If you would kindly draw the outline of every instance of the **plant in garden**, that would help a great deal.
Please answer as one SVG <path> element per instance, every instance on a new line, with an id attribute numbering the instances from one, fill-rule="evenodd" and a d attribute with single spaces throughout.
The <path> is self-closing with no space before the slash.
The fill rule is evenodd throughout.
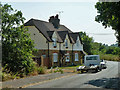
<path id="1" fill-rule="evenodd" d="M 43 66 L 45 67 L 41 66 L 39 67 L 38 68 L 38 74 L 45 74 L 47 67 Z"/>
<path id="2" fill-rule="evenodd" d="M 11 72 L 15 74 L 17 73 L 15 72 L 21 73 L 26 75 L 34 70 L 35 63 L 34 65 L 32 58 L 33 57 L 32 53 L 35 49 L 34 48 L 34 43 L 31 39 L 28 33 L 27 32 L 28 30 L 24 27 L 24 23 L 25 17 L 24 19 L 23 15 L 21 11 L 14 10 L 11 6 L 12 5 L 4 4 L 5 5 L 0 4 L 0 9 L 2 12 L 2 29 L 1 27 L 2 35 L 2 66 L 6 68 L 2 71 L 10 73 Z"/>

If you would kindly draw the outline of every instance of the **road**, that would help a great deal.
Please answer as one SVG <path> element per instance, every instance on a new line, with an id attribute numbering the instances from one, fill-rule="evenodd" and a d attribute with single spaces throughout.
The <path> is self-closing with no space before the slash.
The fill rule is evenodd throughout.
<path id="1" fill-rule="evenodd" d="M 31 86 L 25 88 L 118 88 L 118 80 L 120 80 L 118 77 L 118 62 L 108 61 L 107 62 L 107 69 L 103 69 L 102 71 L 95 73 L 90 73 L 76 74 L 72 76 L 61 78 L 53 80 L 51 80 L 46 82 L 40 83 L 42 84 L 38 84 Z"/>

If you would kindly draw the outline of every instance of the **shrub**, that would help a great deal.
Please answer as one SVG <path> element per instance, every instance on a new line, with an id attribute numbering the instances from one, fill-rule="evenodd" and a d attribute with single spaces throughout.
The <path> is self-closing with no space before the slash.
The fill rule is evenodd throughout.
<path id="1" fill-rule="evenodd" d="M 118 55 L 106 54 L 102 55 L 104 54 L 102 54 L 100 55 L 101 59 L 112 61 L 120 61 L 120 59 Z"/>
<path id="2" fill-rule="evenodd" d="M 8 74 L 4 72 L 2 72 L 2 81 L 5 81 L 11 79 L 11 77 L 12 77 L 10 73 Z"/>
<path id="3" fill-rule="evenodd" d="M 37 72 L 38 70 L 38 74 L 45 74 L 46 73 L 46 69 L 48 69 L 44 66 L 40 66 L 39 68 L 38 66 Z"/>
<path id="4" fill-rule="evenodd" d="M 54 72 L 54 73 L 59 72 L 62 74 L 65 72 L 60 68 L 57 67 L 55 71 Z"/>
<path id="5" fill-rule="evenodd" d="M 63 73 L 65 72 L 61 69 L 59 69 L 59 73 L 60 71 L 62 75 Z"/>

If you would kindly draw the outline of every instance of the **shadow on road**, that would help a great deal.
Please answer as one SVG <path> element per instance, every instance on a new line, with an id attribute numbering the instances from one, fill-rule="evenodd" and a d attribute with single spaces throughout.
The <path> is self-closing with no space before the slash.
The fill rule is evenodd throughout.
<path id="1" fill-rule="evenodd" d="M 120 78 L 116 77 L 118 78 L 104 78 L 93 80 L 91 80 L 84 84 L 88 84 L 93 85 L 97 87 L 100 87 L 108 89 L 120 89 Z"/>

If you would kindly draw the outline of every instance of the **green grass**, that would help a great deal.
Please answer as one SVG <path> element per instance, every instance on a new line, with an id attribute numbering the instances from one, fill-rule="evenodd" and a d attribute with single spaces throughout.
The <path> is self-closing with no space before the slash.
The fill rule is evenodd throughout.
<path id="1" fill-rule="evenodd" d="M 100 57 L 102 59 L 112 61 L 120 61 L 120 59 L 119 55 L 106 54 L 101 54 Z"/>
<path id="2" fill-rule="evenodd" d="M 76 66 L 72 66 L 64 67 L 60 67 L 58 68 L 65 69 L 75 69 L 80 66 L 84 66 L 82 65 L 78 65 Z"/>

